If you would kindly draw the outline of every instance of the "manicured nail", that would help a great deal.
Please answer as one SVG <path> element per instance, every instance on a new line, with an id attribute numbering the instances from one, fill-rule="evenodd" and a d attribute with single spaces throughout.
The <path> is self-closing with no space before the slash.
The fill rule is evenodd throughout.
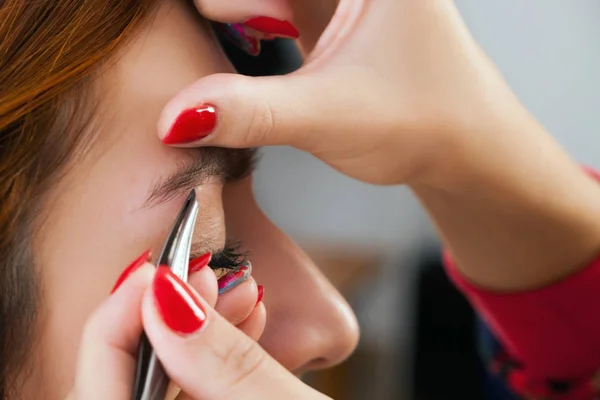
<path id="1" fill-rule="evenodd" d="M 211 105 L 206 104 L 195 108 L 191 108 L 184 111 L 178 116 L 167 134 L 161 141 L 165 144 L 185 144 L 199 140 L 209 135 L 215 128 L 217 121 L 217 109 Z"/>
<path id="2" fill-rule="evenodd" d="M 264 294 L 264 286 L 260 285 L 257 286 L 258 291 L 258 295 L 256 305 L 257 305 L 262 301 Z"/>
<path id="3" fill-rule="evenodd" d="M 160 266 L 156 271 L 152 287 L 157 310 L 168 328 L 174 332 L 181 335 L 188 335 L 197 331 L 203 326 L 207 318 L 207 316 L 197 297 L 191 290 L 188 285 L 181 281 L 177 276 L 172 273 L 168 267 Z"/>
<path id="4" fill-rule="evenodd" d="M 269 35 L 288 38 L 297 38 L 300 36 L 297 28 L 293 24 L 288 21 L 284 21 L 268 17 L 260 16 L 248 20 L 243 24 L 247 27 L 263 33 Z"/>
<path id="5" fill-rule="evenodd" d="M 261 50 L 260 39 L 249 33 L 247 31 L 244 25 L 239 23 L 227 24 L 215 23 L 213 25 L 218 32 L 241 50 L 251 56 L 258 56 Z"/>
<path id="6" fill-rule="evenodd" d="M 248 260 L 241 265 L 237 269 L 230 272 L 225 275 L 218 280 L 218 284 L 219 294 L 223 294 L 235 288 L 240 284 L 244 282 L 250 277 L 252 269 L 251 264 Z"/>
<path id="7" fill-rule="evenodd" d="M 112 294 L 122 285 L 125 280 L 146 262 L 149 261 L 151 254 L 151 250 L 147 250 L 129 265 L 121 274 L 114 285 L 110 293 Z"/>
<path id="8" fill-rule="evenodd" d="M 189 267 L 188 274 L 191 274 L 200 270 L 208 266 L 212 256 L 212 253 L 208 252 L 194 259 L 189 262 Z"/>

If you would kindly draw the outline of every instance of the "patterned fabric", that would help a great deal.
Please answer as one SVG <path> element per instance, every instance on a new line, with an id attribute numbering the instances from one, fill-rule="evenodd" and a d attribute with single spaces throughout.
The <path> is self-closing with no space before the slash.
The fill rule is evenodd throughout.
<path id="1" fill-rule="evenodd" d="M 485 323 L 480 320 L 478 336 L 479 352 L 491 375 L 487 387 L 491 397 L 495 400 L 589 400 L 600 399 L 600 372 L 586 380 L 563 381 L 549 381 L 544 385 L 533 385 L 527 383 L 527 377 L 523 366 L 511 359 Z"/>
<path id="2" fill-rule="evenodd" d="M 499 293 L 487 290 L 468 281 L 456 266 L 450 252 L 446 250 L 444 254 L 444 262 L 448 275 L 458 289 L 463 293 L 486 324 L 481 327 L 480 350 L 490 372 L 488 380 L 491 388 L 491 397 L 496 400 L 600 400 L 600 313 L 598 309 L 600 302 L 600 254 L 586 266 L 573 275 L 546 287 L 531 291 L 515 293 Z M 586 174 L 600 183 L 600 174 L 592 169 L 583 167 Z"/>
<path id="3" fill-rule="evenodd" d="M 486 372 L 484 382 L 484 388 L 487 400 L 521 400 L 518 396 L 507 387 L 506 383 L 503 379 L 503 373 L 496 374 L 492 372 L 494 360 L 496 359 L 496 355 L 504 353 L 502 347 L 485 323 L 480 319 L 478 322 L 476 336 L 478 340 L 477 343 L 478 353 L 486 368 Z"/>

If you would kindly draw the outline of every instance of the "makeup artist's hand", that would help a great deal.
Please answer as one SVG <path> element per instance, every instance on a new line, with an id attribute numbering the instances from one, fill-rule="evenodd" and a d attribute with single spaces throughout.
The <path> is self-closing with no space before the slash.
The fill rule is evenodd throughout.
<path id="1" fill-rule="evenodd" d="M 176 399 L 215 400 L 259 399 L 263 400 L 276 399 L 323 399 L 327 398 L 304 384 L 274 360 L 259 346 L 255 340 L 225 320 L 191 285 L 181 282 L 166 268 L 156 269 L 149 264 L 145 264 L 132 273 L 114 293 L 90 318 L 84 332 L 74 387 L 69 396 L 70 400 L 130 399 L 136 362 L 136 355 L 139 338 L 143 328 L 170 378 L 183 391 Z"/>
<path id="2" fill-rule="evenodd" d="M 203 78 L 182 91 L 165 108 L 158 125 L 159 135 L 166 144 L 184 146 L 250 147 L 272 145 L 291 145 L 311 153 L 345 174 L 364 181 L 380 184 L 411 183 L 443 178 L 457 170 L 457 160 L 475 148 L 483 153 L 494 148 L 493 143 L 500 138 L 484 134 L 490 126 L 521 118 L 524 112 L 492 65 L 488 61 L 465 27 L 452 1 L 446 0 L 340 0 L 338 11 L 314 48 L 312 39 L 304 47 L 311 51 L 302 69 L 283 77 L 253 78 L 229 74 L 219 74 Z M 209 19 L 228 22 L 244 22 L 237 38 L 251 37 L 260 30 L 270 35 L 295 36 L 294 28 L 289 24 L 249 17 L 263 14 L 281 20 L 292 20 L 292 9 L 315 7 L 315 16 L 332 11 L 331 1 L 318 9 L 316 2 L 271 0 L 238 1 L 234 0 L 195 0 L 198 10 Z M 309 33 L 312 38 L 319 32 L 320 23 Z"/>
<path id="3" fill-rule="evenodd" d="M 304 67 L 287 76 L 256 78 L 227 74 L 208 76 L 184 89 L 167 104 L 158 123 L 158 134 L 169 145 L 241 147 L 289 145 L 311 153 L 341 172 L 364 181 L 379 184 L 408 183 L 430 215 L 454 255 L 461 271 L 472 283 L 502 292 L 538 288 L 569 276 L 597 254 L 600 229 L 598 185 L 584 175 L 566 153 L 519 102 L 467 30 L 452 0 L 340 0 L 335 16 L 316 44 L 315 40 L 332 8 L 332 0 L 195 0 L 199 10 L 210 19 L 222 22 L 241 22 L 258 15 L 290 20 L 294 9 L 310 38 L 301 44 L 308 54 Z M 239 39 L 260 30 L 292 35 L 289 24 L 277 24 L 270 20 L 250 20 Z M 312 15 L 317 22 L 310 25 Z"/>

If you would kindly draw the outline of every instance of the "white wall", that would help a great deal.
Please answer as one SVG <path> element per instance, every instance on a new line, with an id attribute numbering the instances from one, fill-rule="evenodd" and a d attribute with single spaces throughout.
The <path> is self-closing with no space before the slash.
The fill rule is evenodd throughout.
<path id="1" fill-rule="evenodd" d="M 457 4 L 478 41 L 497 64 L 521 99 L 577 160 L 600 168 L 600 0 L 458 0 Z M 265 149 L 263 161 L 256 174 L 256 188 L 259 201 L 267 213 L 285 230 L 297 238 L 348 240 L 384 243 L 416 243 L 423 237 L 430 237 L 431 231 L 416 203 L 404 188 L 377 188 L 352 181 L 331 170 L 309 156 L 288 148 Z"/>
<path id="2" fill-rule="evenodd" d="M 600 168 L 600 1 L 593 0 L 457 0 L 457 4 L 477 40 L 496 63 L 515 91 L 530 110 L 575 158 Z"/>

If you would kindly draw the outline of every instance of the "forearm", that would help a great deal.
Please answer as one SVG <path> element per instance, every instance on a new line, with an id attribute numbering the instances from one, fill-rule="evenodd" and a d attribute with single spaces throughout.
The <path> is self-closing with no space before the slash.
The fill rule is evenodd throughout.
<path id="1" fill-rule="evenodd" d="M 580 169 L 526 112 L 517 112 L 509 118 L 492 121 L 474 135 L 480 135 L 480 140 L 473 140 L 467 148 L 462 148 L 451 164 L 452 178 L 446 186 L 420 185 L 412 188 L 428 212 L 453 255 L 460 272 L 471 282 L 489 290 L 518 291 L 539 288 L 572 275 L 600 252 L 600 185 L 584 174 Z"/>

